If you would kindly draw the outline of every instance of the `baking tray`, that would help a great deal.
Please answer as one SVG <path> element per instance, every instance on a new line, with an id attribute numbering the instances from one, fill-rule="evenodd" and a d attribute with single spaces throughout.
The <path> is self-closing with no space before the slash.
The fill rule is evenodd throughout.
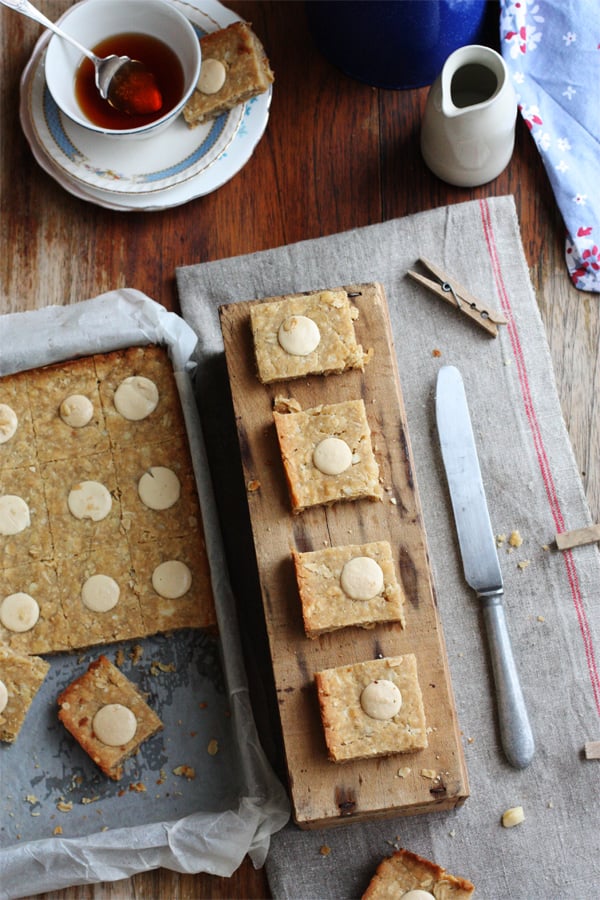
<path id="1" fill-rule="evenodd" d="M 0 317 L 0 376 L 68 359 L 150 343 L 165 344 L 172 362 L 182 404 L 199 493 L 217 612 L 219 636 L 192 630 L 96 647 L 81 653 L 48 655 L 51 668 L 14 745 L 0 745 L 0 831 L 1 897 L 17 897 L 79 884 L 120 879 L 161 865 L 176 870 L 231 875 L 248 852 L 258 866 L 265 860 L 270 834 L 282 827 L 289 817 L 289 803 L 264 754 L 255 728 L 239 641 L 235 606 L 228 575 L 191 379 L 196 336 L 183 320 L 138 291 L 124 289 L 67 307 L 53 307 Z M 150 702 L 166 725 L 163 732 L 144 744 L 137 755 L 127 762 L 121 782 L 107 780 L 56 719 L 56 697 L 60 691 L 102 653 L 120 664 L 121 671 L 151 697 Z"/>

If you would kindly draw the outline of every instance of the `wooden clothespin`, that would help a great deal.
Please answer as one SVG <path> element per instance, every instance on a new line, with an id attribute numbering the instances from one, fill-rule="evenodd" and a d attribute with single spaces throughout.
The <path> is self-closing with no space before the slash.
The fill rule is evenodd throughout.
<path id="1" fill-rule="evenodd" d="M 468 317 L 494 337 L 498 336 L 497 326 L 507 324 L 507 320 L 499 313 L 486 307 L 462 286 L 452 278 L 447 276 L 442 270 L 424 258 L 420 258 L 419 262 L 434 276 L 434 280 L 414 271 L 409 270 L 407 274 L 412 278 L 426 287 L 436 295 L 452 305 Z"/>

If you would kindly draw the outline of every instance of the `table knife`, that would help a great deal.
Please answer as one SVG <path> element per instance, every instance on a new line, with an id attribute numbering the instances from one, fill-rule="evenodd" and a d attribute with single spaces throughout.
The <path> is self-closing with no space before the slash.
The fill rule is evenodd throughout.
<path id="1" fill-rule="evenodd" d="M 530 764 L 534 754 L 534 740 L 513 654 L 502 601 L 503 583 L 494 535 L 492 530 L 464 386 L 460 372 L 454 366 L 444 366 L 439 370 L 436 392 L 436 421 L 460 548 L 466 582 L 472 587 L 481 603 L 490 653 L 497 700 L 501 741 L 508 763 L 521 770 Z"/>

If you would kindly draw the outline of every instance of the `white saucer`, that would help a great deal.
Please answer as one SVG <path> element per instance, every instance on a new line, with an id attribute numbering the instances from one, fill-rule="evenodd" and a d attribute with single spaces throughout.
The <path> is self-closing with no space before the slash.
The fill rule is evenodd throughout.
<path id="1" fill-rule="evenodd" d="M 190 130 L 182 119 L 156 137 L 124 144 L 113 138 L 94 136 L 62 115 L 55 105 L 45 85 L 43 61 L 49 35 L 44 35 L 38 42 L 22 75 L 20 113 L 23 130 L 38 164 L 69 192 L 80 198 L 111 209 L 130 210 L 155 210 L 176 206 L 213 191 L 231 178 L 247 163 L 264 132 L 268 119 L 272 89 L 205 126 Z M 223 27 L 240 18 L 215 0 L 171 0 L 187 15 L 201 34 Z"/>

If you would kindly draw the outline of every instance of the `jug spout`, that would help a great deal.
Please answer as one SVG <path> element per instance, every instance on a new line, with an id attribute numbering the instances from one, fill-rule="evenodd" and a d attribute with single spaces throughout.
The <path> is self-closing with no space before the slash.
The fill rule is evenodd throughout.
<path id="1" fill-rule="evenodd" d="M 448 118 L 462 116 L 474 109 L 481 109 L 492 104 L 504 87 L 507 75 L 504 61 L 495 51 L 488 47 L 477 45 L 473 45 L 457 49 L 446 61 L 441 74 L 441 113 Z"/>

